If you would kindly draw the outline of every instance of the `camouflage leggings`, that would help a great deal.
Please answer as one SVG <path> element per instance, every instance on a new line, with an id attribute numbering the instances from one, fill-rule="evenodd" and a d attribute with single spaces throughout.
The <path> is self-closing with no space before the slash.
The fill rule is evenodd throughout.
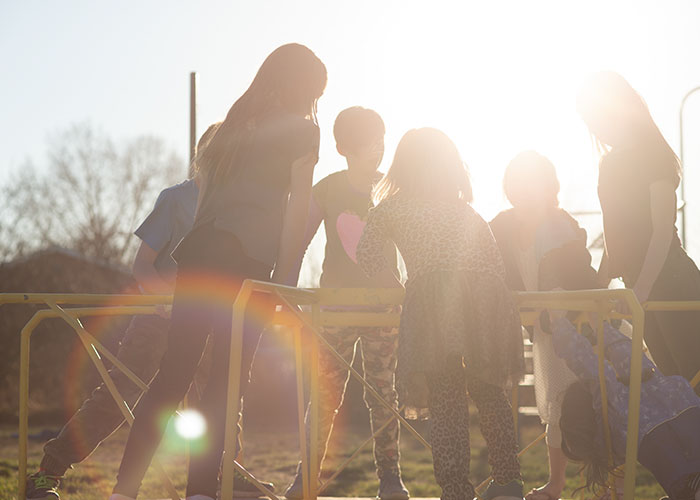
<path id="1" fill-rule="evenodd" d="M 396 391 L 394 385 L 394 374 L 396 367 L 396 353 L 398 338 L 398 330 L 390 328 L 349 327 L 345 328 L 328 327 L 323 329 L 324 336 L 334 348 L 351 365 L 355 356 L 357 343 L 361 344 L 362 359 L 365 379 L 394 409 L 398 407 Z M 318 458 L 321 466 L 325 456 L 335 417 L 342 404 L 350 373 L 347 367 L 339 363 L 322 346 L 319 353 L 319 376 L 322 381 L 319 385 L 320 396 Z M 386 473 L 398 474 L 399 470 L 399 423 L 394 420 L 374 439 L 374 458 L 378 476 L 382 477 Z M 371 395 L 365 391 L 364 399 L 370 414 L 370 421 L 372 432 L 393 417 L 392 413 Z M 310 433 L 309 414 L 307 409 L 305 422 L 307 427 L 307 440 Z"/>

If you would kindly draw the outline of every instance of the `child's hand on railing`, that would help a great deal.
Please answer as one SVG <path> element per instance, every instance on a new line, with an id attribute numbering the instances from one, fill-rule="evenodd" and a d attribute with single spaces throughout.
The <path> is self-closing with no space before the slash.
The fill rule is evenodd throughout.
<path id="1" fill-rule="evenodd" d="M 428 408 L 428 402 L 429 390 L 425 373 L 414 373 L 411 374 L 407 393 L 406 402 L 408 406 L 412 406 L 418 408 Z"/>
<path id="2" fill-rule="evenodd" d="M 164 304 L 159 304 L 155 306 L 155 314 L 159 316 L 164 319 L 170 319 L 171 315 L 171 306 L 163 305 Z"/>

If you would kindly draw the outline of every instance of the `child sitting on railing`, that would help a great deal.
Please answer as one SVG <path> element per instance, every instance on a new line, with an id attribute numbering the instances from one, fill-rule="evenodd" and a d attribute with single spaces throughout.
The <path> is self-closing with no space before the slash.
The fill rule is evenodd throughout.
<path id="1" fill-rule="evenodd" d="M 423 413 L 430 412 L 431 438 L 435 477 L 442 490 L 442 500 L 461 500 L 474 498 L 474 488 L 469 479 L 470 457 L 467 388 L 479 411 L 482 432 L 487 443 L 494 480 L 483 498 L 522 499 L 522 486 L 511 406 L 504 390 L 506 383 L 520 380 L 524 366 L 520 320 L 511 294 L 505 284 L 503 263 L 489 226 L 471 207 L 472 192 L 468 174 L 455 144 L 437 129 L 424 128 L 408 131 L 399 142 L 391 168 L 375 189 L 376 207 L 371 210 L 357 250 L 358 263 L 369 274 L 375 274 L 391 266 L 382 252 L 386 241 L 394 241 L 405 260 L 408 276 L 399 332 L 397 388 L 403 401 Z"/>
<path id="2" fill-rule="evenodd" d="M 562 450 L 569 459 L 583 464 L 587 488 L 600 488 L 606 486 L 608 475 L 612 468 L 624 462 L 627 433 L 631 346 L 629 339 L 607 323 L 604 324 L 605 368 L 605 379 L 613 464 L 609 464 L 602 419 L 603 405 L 598 373 L 598 358 L 591 345 L 560 312 L 553 312 L 552 341 L 556 352 L 579 379 L 568 388 L 564 396 L 560 424 L 562 435 Z M 700 500 L 700 398 L 693 391 L 686 379 L 680 376 L 664 376 L 649 359 L 643 356 L 641 398 L 639 413 L 638 459 L 654 476 L 672 500 Z"/>

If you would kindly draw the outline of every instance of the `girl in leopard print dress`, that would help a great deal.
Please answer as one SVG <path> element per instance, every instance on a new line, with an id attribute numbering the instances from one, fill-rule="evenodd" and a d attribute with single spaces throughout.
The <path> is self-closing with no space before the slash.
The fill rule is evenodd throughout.
<path id="1" fill-rule="evenodd" d="M 468 173 L 454 143 L 443 133 L 435 129 L 424 128 L 409 131 L 401 140 L 389 171 L 375 189 L 376 207 L 370 211 L 357 251 L 358 264 L 370 275 L 380 272 L 386 265 L 383 249 L 388 240 L 394 242 L 404 258 L 409 276 L 400 324 L 396 385 L 402 399 L 411 409 L 409 416 L 430 416 L 435 478 L 442 489 L 442 500 L 471 500 L 476 492 L 468 477 L 470 456 L 467 388 L 480 413 L 480 427 L 489 448 L 489 461 L 494 479 L 484 497 L 488 499 L 523 498 L 512 411 L 504 387 L 519 380 L 523 372 L 523 346 L 518 312 L 504 281 L 504 266 L 489 226 L 470 206 L 472 195 Z"/>

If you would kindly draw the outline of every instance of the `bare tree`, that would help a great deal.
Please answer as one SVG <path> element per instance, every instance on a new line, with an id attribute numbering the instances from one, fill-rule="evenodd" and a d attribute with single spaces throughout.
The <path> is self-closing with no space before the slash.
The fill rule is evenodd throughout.
<path id="1" fill-rule="evenodd" d="M 6 260 L 46 246 L 57 245 L 75 250 L 85 255 L 114 263 L 130 263 L 136 244 L 133 232 L 140 221 L 152 207 L 159 191 L 183 178 L 186 171 L 184 162 L 173 152 L 168 150 L 161 139 L 151 136 L 138 137 L 118 147 L 112 140 L 89 125 L 80 123 L 56 135 L 49 144 L 47 163 L 41 170 L 29 162 L 20 168 L 0 192 L 3 202 L 0 206 L 0 260 Z"/>

